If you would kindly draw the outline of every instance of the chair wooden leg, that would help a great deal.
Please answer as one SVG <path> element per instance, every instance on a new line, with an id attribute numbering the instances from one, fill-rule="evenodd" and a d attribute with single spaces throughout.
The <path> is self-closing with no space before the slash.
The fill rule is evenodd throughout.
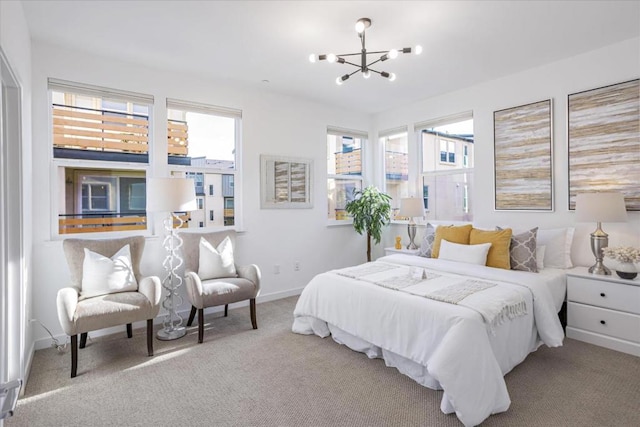
<path id="1" fill-rule="evenodd" d="M 228 315 L 228 304 L 225 305 L 224 313 L 224 317 L 227 317 Z"/>
<path id="2" fill-rule="evenodd" d="M 127 336 L 128 338 L 132 338 L 132 325 L 133 324 L 129 323 L 126 325 L 127 329 Z"/>
<path id="3" fill-rule="evenodd" d="M 202 308 L 198 309 L 198 343 L 202 343 L 203 342 L 204 328 L 204 310 L 205 309 Z"/>
<path id="4" fill-rule="evenodd" d="M 72 337 L 71 335 L 71 378 L 72 378 L 76 377 L 77 373 L 77 369 L 78 349 L 78 339 L 77 335 L 73 335 Z"/>
<path id="5" fill-rule="evenodd" d="M 88 333 L 84 332 L 86 333 L 81 333 L 80 339 L 80 343 L 79 346 L 81 349 L 85 348 L 87 339 Z"/>
<path id="6" fill-rule="evenodd" d="M 195 306 L 191 306 L 191 311 L 188 319 L 187 326 L 191 326 L 195 317 L 196 313 L 196 309 Z"/>
<path id="7" fill-rule="evenodd" d="M 255 298 L 251 298 L 253 299 L 250 299 L 250 312 L 252 325 L 253 329 L 257 329 L 258 328 L 257 324 L 256 313 L 256 305 Z"/>
<path id="8" fill-rule="evenodd" d="M 153 319 L 147 319 L 147 342 L 148 356 L 153 356 Z"/>

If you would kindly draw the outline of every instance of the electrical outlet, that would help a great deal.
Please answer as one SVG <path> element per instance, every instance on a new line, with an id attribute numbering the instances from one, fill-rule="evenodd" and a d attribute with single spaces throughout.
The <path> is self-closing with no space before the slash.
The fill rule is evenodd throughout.
<path id="1" fill-rule="evenodd" d="M 276 265 L 278 264 L 274 265 L 273 272 L 275 274 L 280 274 L 280 265 Z"/>
<path id="2" fill-rule="evenodd" d="M 295 261 L 294 264 L 294 271 L 299 271 L 300 269 L 300 263 L 299 261 Z"/>

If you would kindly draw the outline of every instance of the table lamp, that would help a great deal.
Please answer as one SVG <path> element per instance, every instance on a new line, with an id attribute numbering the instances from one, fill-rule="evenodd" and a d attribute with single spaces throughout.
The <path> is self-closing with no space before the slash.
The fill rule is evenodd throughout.
<path id="1" fill-rule="evenodd" d="M 608 234 L 603 231 L 601 225 L 602 222 L 627 222 L 627 213 L 623 194 L 618 192 L 604 192 L 600 193 L 583 193 L 577 194 L 575 208 L 577 222 L 597 222 L 597 229 L 591 234 L 591 248 L 596 260 L 595 264 L 588 269 L 589 273 L 600 275 L 610 275 L 611 271 L 603 264 L 603 256 L 602 249 L 608 246 Z"/>
<path id="2" fill-rule="evenodd" d="M 398 215 L 402 217 L 409 217 L 408 234 L 411 242 L 407 245 L 407 249 L 412 250 L 418 249 L 414 242 L 414 240 L 416 233 L 416 224 L 414 221 L 414 217 L 422 217 L 424 214 L 424 209 L 423 200 L 419 198 L 402 198 L 400 202 L 400 210 Z"/>
<path id="3" fill-rule="evenodd" d="M 169 214 L 164 220 L 166 235 L 162 245 L 168 253 L 162 265 L 167 273 L 162 283 L 167 293 L 162 305 L 168 311 L 163 320 L 163 328 L 157 332 L 157 338 L 161 340 L 171 340 L 179 338 L 186 334 L 186 329 L 182 324 L 182 319 L 176 311 L 176 307 L 182 303 L 182 298 L 176 293 L 182 282 L 182 278 L 176 272 L 184 262 L 177 252 L 183 243 L 181 237 L 175 233 L 174 218 L 177 223 L 177 228 L 181 227 L 184 221 L 174 212 L 184 212 L 197 210 L 197 205 L 195 191 L 195 183 L 193 179 L 177 178 L 151 178 L 148 183 L 147 196 L 147 212 L 165 212 Z"/>

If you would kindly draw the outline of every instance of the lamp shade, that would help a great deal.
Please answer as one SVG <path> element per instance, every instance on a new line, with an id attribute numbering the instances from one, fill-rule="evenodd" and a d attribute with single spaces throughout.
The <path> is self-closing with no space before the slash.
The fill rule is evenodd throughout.
<path id="1" fill-rule="evenodd" d="M 195 183 L 193 179 L 179 178 L 150 178 L 147 187 L 147 212 L 184 212 L 197 210 L 195 190 Z"/>
<path id="2" fill-rule="evenodd" d="M 402 198 L 400 204 L 400 210 L 398 214 L 399 216 L 412 218 L 415 217 L 422 217 L 424 214 L 424 207 L 423 200 L 419 198 Z"/>
<path id="3" fill-rule="evenodd" d="M 603 193 L 583 193 L 577 194 L 575 210 L 576 210 L 576 222 L 627 222 L 627 213 L 623 194 L 618 192 Z"/>

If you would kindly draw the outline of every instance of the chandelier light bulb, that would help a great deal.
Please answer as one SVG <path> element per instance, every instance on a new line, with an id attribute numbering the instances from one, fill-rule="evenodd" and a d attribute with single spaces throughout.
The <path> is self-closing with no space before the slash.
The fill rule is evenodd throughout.
<path id="1" fill-rule="evenodd" d="M 392 59 L 397 58 L 398 54 L 398 51 L 395 49 L 391 49 L 388 53 L 388 57 Z"/>
<path id="2" fill-rule="evenodd" d="M 358 20 L 355 26 L 355 29 L 357 33 L 361 33 L 364 31 L 365 27 L 365 25 L 363 21 L 359 20 L 359 22 Z"/>
<path id="3" fill-rule="evenodd" d="M 362 73 L 363 74 L 363 78 L 368 79 L 371 75 L 370 71 L 368 70 L 367 70 Z"/>
<path id="4" fill-rule="evenodd" d="M 337 77 L 336 80 L 336 84 L 338 85 L 342 85 L 343 83 L 343 81 L 341 77 Z"/>
<path id="5" fill-rule="evenodd" d="M 333 63 L 336 62 L 337 58 L 335 54 L 331 53 L 327 55 L 327 60 L 329 63 Z"/>
<path id="6" fill-rule="evenodd" d="M 421 45 L 416 45 L 414 49 L 414 53 L 417 55 L 419 55 L 421 54 L 423 49 Z"/>
<path id="7" fill-rule="evenodd" d="M 311 63 L 315 63 L 316 61 L 316 55 L 314 54 L 310 54 L 309 56 L 309 60 Z"/>
<path id="8" fill-rule="evenodd" d="M 388 80 L 391 81 L 395 81 L 396 77 L 396 74 L 394 73 L 389 73 L 389 75 Z"/>

